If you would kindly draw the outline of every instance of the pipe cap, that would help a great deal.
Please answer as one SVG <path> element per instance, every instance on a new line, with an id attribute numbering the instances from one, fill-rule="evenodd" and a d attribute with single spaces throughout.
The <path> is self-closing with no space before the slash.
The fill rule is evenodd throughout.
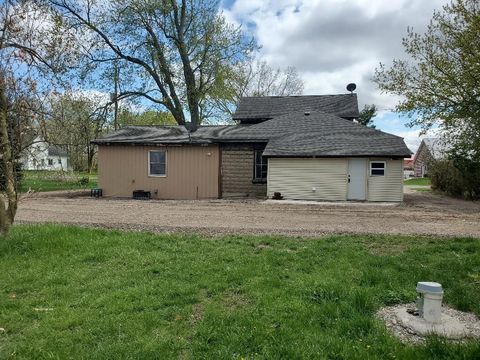
<path id="1" fill-rule="evenodd" d="M 422 293 L 443 294 L 443 290 L 442 285 L 436 282 L 418 282 L 416 288 L 417 292 Z"/>

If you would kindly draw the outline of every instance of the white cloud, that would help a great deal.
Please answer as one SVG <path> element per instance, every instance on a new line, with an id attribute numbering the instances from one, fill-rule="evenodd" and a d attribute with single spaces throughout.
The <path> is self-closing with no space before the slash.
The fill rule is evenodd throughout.
<path id="1" fill-rule="evenodd" d="M 421 131 L 417 129 L 413 130 L 398 131 L 395 135 L 403 137 L 405 142 L 407 146 L 412 152 L 416 152 L 422 140 L 422 139 L 430 137 L 438 137 L 439 133 L 438 129 L 433 129 L 429 131 L 425 134 L 420 134 Z"/>
<path id="2" fill-rule="evenodd" d="M 392 0 L 388 1 L 380 0 L 238 0 L 228 9 L 224 9 L 228 20 L 244 24 L 247 29 L 253 32 L 262 48 L 259 55 L 271 65 L 278 67 L 295 66 L 306 83 L 305 94 L 346 93 L 345 87 L 348 82 L 356 82 L 360 105 L 367 103 L 375 103 L 381 110 L 388 110 L 393 108 L 398 99 L 390 95 L 380 94 L 375 85 L 370 81 L 379 62 L 390 63 L 392 59 L 404 56 L 401 41 L 409 25 L 421 32 L 430 20 L 434 9 L 439 9 L 447 0 Z"/>

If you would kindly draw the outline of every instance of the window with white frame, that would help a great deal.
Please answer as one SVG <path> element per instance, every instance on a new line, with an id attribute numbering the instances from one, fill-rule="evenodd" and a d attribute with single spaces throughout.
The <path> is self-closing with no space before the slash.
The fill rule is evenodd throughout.
<path id="1" fill-rule="evenodd" d="M 48 159 L 48 164 L 49 166 L 53 166 L 53 159 Z"/>
<path id="2" fill-rule="evenodd" d="M 162 150 L 156 150 L 154 151 L 149 151 L 149 157 L 148 155 L 149 161 L 149 176 L 166 176 L 166 151 Z"/>
<path id="3" fill-rule="evenodd" d="M 254 180 L 259 181 L 266 181 L 267 177 L 268 166 L 268 162 L 267 158 L 262 156 L 263 150 L 256 150 L 255 152 L 254 167 Z"/>
<path id="4" fill-rule="evenodd" d="M 386 161 L 371 161 L 370 164 L 370 176 L 385 176 Z"/>

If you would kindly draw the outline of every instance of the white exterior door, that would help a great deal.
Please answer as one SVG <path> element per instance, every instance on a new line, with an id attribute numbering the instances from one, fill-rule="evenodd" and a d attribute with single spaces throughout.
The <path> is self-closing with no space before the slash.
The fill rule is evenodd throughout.
<path id="1" fill-rule="evenodd" d="M 347 200 L 366 200 L 366 179 L 367 163 L 367 159 L 355 158 L 349 159 L 348 172 L 348 189 Z"/>

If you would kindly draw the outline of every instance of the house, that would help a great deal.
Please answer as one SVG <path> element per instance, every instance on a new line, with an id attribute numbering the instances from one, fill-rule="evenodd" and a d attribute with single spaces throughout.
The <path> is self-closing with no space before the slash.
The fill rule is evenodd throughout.
<path id="1" fill-rule="evenodd" d="M 99 185 L 106 196 L 131 197 L 134 190 L 149 190 L 155 199 L 199 199 L 235 197 L 270 197 L 278 191 L 287 199 L 322 200 L 333 200 L 403 201 L 403 158 L 411 155 L 402 138 L 363 126 L 354 121 L 358 116 L 358 102 L 355 94 L 333 95 L 277 97 L 251 97 L 242 99 L 233 118 L 238 125 L 201 126 L 194 133 L 181 126 L 126 127 L 93 142 L 98 145 Z"/>
<path id="2" fill-rule="evenodd" d="M 438 138 L 426 138 L 422 140 L 422 141 L 415 155 L 413 164 L 415 177 L 424 177 L 428 176 L 428 167 L 429 163 L 433 160 L 439 160 L 445 157 L 447 152 L 452 148 L 442 140 Z"/>
<path id="3" fill-rule="evenodd" d="M 413 166 L 414 159 L 413 157 L 409 157 L 411 158 L 404 159 L 404 178 L 407 179 L 408 179 L 414 176 L 414 164 Z"/>
<path id="4" fill-rule="evenodd" d="M 34 139 L 34 140 L 32 145 L 25 150 L 21 160 L 23 169 L 28 170 L 68 170 L 68 159 L 67 154 L 64 150 L 57 146 L 49 144 L 44 141 L 43 137 L 39 136 Z"/>

